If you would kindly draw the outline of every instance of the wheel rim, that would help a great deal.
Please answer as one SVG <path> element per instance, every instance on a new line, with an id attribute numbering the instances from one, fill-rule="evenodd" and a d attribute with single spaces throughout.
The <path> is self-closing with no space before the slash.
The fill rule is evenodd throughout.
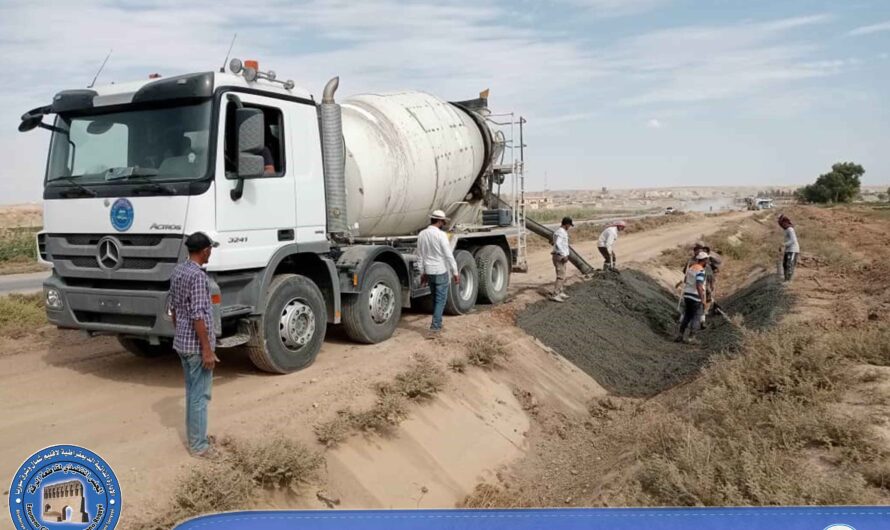
<path id="1" fill-rule="evenodd" d="M 459 295 L 462 300 L 469 300 L 471 297 L 475 289 L 475 284 L 476 278 L 466 267 L 461 269 L 460 274 L 460 282 Z"/>
<path id="2" fill-rule="evenodd" d="M 279 328 L 280 339 L 285 347 L 290 350 L 298 350 L 311 341 L 315 331 L 315 316 L 310 306 L 306 304 L 303 300 L 294 298 L 285 305 L 280 315 Z"/>
<path id="3" fill-rule="evenodd" d="M 383 282 L 379 282 L 371 288 L 369 295 L 369 303 L 370 315 L 373 321 L 378 324 L 382 324 L 388 321 L 392 316 L 395 310 L 396 303 L 394 290 Z"/>
<path id="4" fill-rule="evenodd" d="M 505 268 L 502 262 L 498 260 L 493 262 L 491 270 L 491 283 L 492 287 L 495 292 L 499 292 L 504 288 L 506 274 L 505 273 Z"/>

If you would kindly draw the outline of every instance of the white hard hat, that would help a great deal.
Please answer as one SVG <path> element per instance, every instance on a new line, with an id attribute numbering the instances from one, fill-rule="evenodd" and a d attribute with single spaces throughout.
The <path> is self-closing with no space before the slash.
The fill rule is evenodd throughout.
<path id="1" fill-rule="evenodd" d="M 697 254 L 696 253 L 695 259 L 698 260 L 702 260 L 707 259 L 710 257 L 708 253 L 703 251 L 702 251 Z"/>
<path id="2" fill-rule="evenodd" d="M 448 218 L 443 210 L 434 210 L 430 215 L 430 219 L 448 220 Z"/>

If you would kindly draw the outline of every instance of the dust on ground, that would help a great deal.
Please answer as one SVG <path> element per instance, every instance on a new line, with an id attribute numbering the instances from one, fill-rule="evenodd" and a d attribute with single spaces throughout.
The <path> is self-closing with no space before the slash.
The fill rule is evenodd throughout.
<path id="1" fill-rule="evenodd" d="M 654 395 L 695 375 L 714 353 L 732 351 L 740 339 L 737 324 L 719 316 L 709 317 L 707 328 L 698 334 L 702 347 L 694 347 L 676 342 L 679 299 L 648 276 L 636 270 L 625 270 L 618 274 L 611 272 L 597 272 L 591 280 L 576 284 L 569 288 L 570 299 L 563 303 L 541 301 L 531 305 L 517 318 L 519 326 L 587 373 L 611 393 L 619 396 L 642 397 Z M 731 316 L 740 315 L 748 328 L 758 329 L 773 323 L 786 304 L 782 302 L 781 287 L 773 278 L 764 278 L 722 301 L 721 307 Z"/>

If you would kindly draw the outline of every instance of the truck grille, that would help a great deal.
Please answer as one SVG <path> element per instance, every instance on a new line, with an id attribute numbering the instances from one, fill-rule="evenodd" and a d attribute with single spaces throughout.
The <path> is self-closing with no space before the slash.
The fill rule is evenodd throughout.
<path id="1" fill-rule="evenodd" d="M 67 279 L 118 281 L 132 283 L 147 282 L 156 285 L 160 282 L 168 282 L 177 263 L 186 258 L 182 235 L 128 234 L 43 234 L 45 259 L 52 262 L 58 275 Z"/>

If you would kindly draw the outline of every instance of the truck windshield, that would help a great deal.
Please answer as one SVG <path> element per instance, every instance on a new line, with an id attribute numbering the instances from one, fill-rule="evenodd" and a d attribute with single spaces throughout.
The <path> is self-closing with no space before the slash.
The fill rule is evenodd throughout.
<path id="1" fill-rule="evenodd" d="M 72 185 L 90 185 L 118 181 L 136 175 L 142 180 L 163 181 L 192 180 L 201 178 L 207 173 L 211 114 L 211 101 L 195 104 L 86 115 L 61 115 L 57 117 L 51 143 L 47 180 L 49 184 Z"/>

